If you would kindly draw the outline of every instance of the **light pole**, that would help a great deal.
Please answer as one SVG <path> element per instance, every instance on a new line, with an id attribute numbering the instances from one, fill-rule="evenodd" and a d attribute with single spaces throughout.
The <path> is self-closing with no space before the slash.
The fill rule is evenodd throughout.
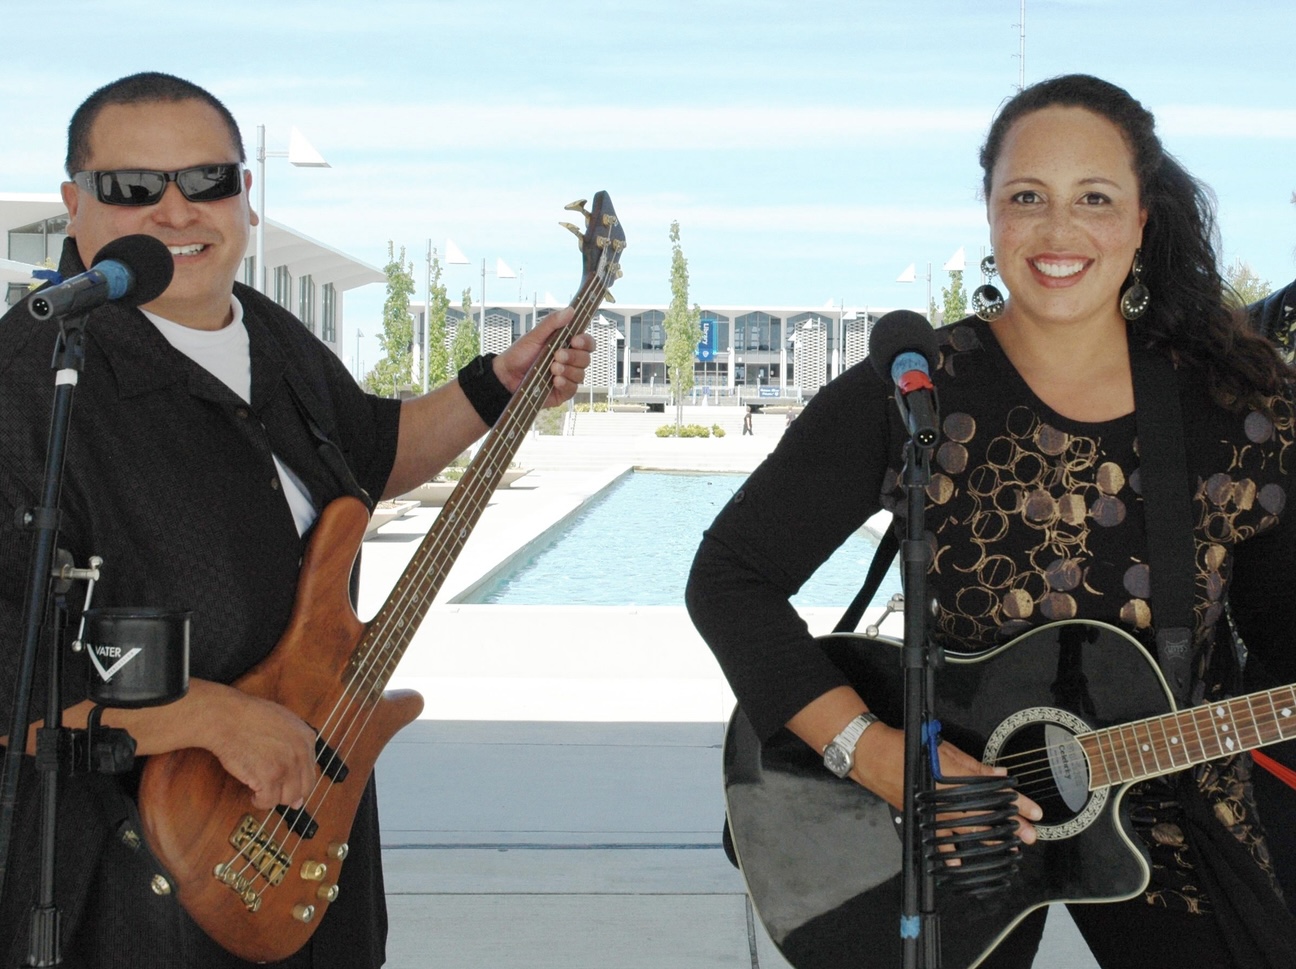
<path id="1" fill-rule="evenodd" d="M 943 269 L 948 272 L 958 271 L 962 272 L 965 267 L 965 257 L 964 248 L 960 246 L 943 265 Z M 927 301 L 925 315 L 931 325 L 935 326 L 934 314 L 932 310 L 932 280 L 931 263 L 928 261 L 926 274 L 927 288 Z M 911 264 L 897 279 L 897 282 L 916 282 L 915 265 Z"/>
<path id="2" fill-rule="evenodd" d="M 481 273 L 482 282 L 481 289 L 481 310 L 479 320 L 479 350 L 484 352 L 486 303 L 486 277 L 487 273 L 485 256 L 482 260 Z M 501 258 L 497 258 L 497 269 L 492 273 L 500 279 L 508 278 L 513 279 L 518 277 Z"/>
<path id="3" fill-rule="evenodd" d="M 360 340 L 364 335 L 357 327 L 356 334 L 356 350 L 355 363 L 357 384 L 359 383 L 361 376 L 360 353 Z"/>
<path id="4" fill-rule="evenodd" d="M 287 151 L 267 151 L 265 144 L 265 125 L 257 125 L 257 161 L 258 165 L 257 182 L 258 189 L 255 266 L 255 282 L 257 290 L 264 294 L 267 290 L 264 260 L 264 234 L 266 222 L 265 201 L 265 158 L 270 157 L 286 157 L 293 166 L 325 168 L 331 167 L 295 127 L 291 129 L 290 146 Z"/>
<path id="5" fill-rule="evenodd" d="M 931 310 L 931 263 L 928 261 L 926 271 L 927 295 L 927 301 L 925 305 L 924 315 L 928 318 L 928 323 L 934 325 Z M 916 264 L 912 264 L 897 278 L 896 282 L 908 283 L 917 281 L 916 270 Z"/>

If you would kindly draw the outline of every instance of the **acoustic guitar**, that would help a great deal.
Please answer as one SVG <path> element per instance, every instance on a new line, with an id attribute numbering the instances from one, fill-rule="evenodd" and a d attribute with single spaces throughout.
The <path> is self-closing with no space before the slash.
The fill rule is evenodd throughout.
<path id="1" fill-rule="evenodd" d="M 940 947 L 943 969 L 970 969 L 982 962 L 1013 927 L 1032 910 L 1054 902 L 1110 902 L 1142 894 L 1150 875 L 1149 860 L 1122 810 L 1122 799 L 1131 784 L 1296 736 L 1296 687 L 1287 686 L 1178 711 L 1156 663 L 1136 640 L 1114 627 L 1079 620 L 1044 625 L 985 655 L 953 657 L 936 673 L 935 710 L 944 738 L 989 764 L 1005 766 L 1044 811 L 1037 844 L 1021 849 L 1017 869 L 1006 887 L 973 898 L 938 878 L 936 911 L 941 917 Z M 797 969 L 901 964 L 901 838 L 896 816 L 889 805 L 852 781 L 839 779 L 823 768 L 821 757 L 786 730 L 762 745 L 742 711 L 735 711 L 726 734 L 723 762 L 728 816 L 736 851 L 755 908 L 780 952 Z M 818 641 L 883 722 L 902 726 L 903 678 L 898 643 L 841 633 Z"/>
<path id="2" fill-rule="evenodd" d="M 149 757 L 142 775 L 139 800 L 145 839 L 169 873 L 180 904 L 214 941 L 242 959 L 261 962 L 284 959 L 304 946 L 338 894 L 337 884 L 358 802 L 379 755 L 392 736 L 421 713 L 423 698 L 414 691 L 384 691 L 404 652 L 551 389 L 550 371 L 556 351 L 584 330 L 620 273 L 619 259 L 626 239 L 606 192 L 597 193 L 588 212 L 583 200 L 567 207 L 586 214 L 586 230 L 562 223 L 580 238 L 584 270 L 571 321 L 556 333 L 540 354 L 443 507 L 383 606 L 368 624 L 360 622 L 351 605 L 347 585 L 369 518 L 363 502 L 349 496 L 332 502 L 322 512 L 304 558 L 293 610 L 287 629 L 270 655 L 233 684 L 240 690 L 285 705 L 316 730 L 320 778 L 300 810 L 253 808 L 249 789 L 224 770 L 208 750 L 186 749 Z"/>

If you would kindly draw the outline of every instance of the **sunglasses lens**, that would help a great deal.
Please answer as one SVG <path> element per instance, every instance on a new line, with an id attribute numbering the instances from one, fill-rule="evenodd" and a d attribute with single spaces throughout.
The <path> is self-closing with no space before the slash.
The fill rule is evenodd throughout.
<path id="1" fill-rule="evenodd" d="M 156 203 L 161 197 L 166 184 L 165 176 L 161 173 L 145 171 L 108 171 L 98 173 L 97 193 L 100 200 L 106 204 L 125 205 L 146 205 Z"/>
<path id="2" fill-rule="evenodd" d="M 239 194 L 241 187 L 239 176 L 239 164 L 220 164 L 188 169 L 178 172 L 176 176 L 177 183 L 187 199 L 196 202 L 212 201 L 228 198 Z"/>

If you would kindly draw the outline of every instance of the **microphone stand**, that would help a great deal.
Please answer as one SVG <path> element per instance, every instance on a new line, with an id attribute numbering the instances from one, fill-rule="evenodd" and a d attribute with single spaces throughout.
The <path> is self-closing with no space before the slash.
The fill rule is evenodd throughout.
<path id="1" fill-rule="evenodd" d="M 63 597 L 52 581 L 60 520 L 59 506 L 68 433 L 75 386 L 84 362 L 85 313 L 63 319 L 52 363 L 56 378 L 42 493 L 38 507 L 21 512 L 22 522 L 36 533 L 28 576 L 24 613 L 22 649 L 0 789 L 0 896 L 3 892 L 18 790 L 19 770 L 28 731 L 27 717 L 42 631 L 53 615 L 51 596 Z M 60 917 L 55 901 L 55 856 L 59 771 L 72 762 L 72 738 L 63 730 L 61 691 L 62 666 L 59 636 L 50 637 L 45 726 L 37 731 L 36 767 L 41 781 L 41 830 L 37 896 L 31 915 L 28 966 L 42 967 L 60 965 Z"/>
<path id="2" fill-rule="evenodd" d="M 920 793 L 933 791 L 935 784 L 927 758 L 925 733 L 931 720 L 930 698 L 934 693 L 934 669 L 943 663 L 943 649 L 928 638 L 927 574 L 932 552 L 925 535 L 926 489 L 931 477 L 930 466 L 935 441 L 929 446 L 919 445 L 915 437 L 905 445 L 904 486 L 907 506 L 906 537 L 901 544 L 904 598 L 904 636 L 902 654 L 904 701 L 904 796 L 902 818 L 901 940 L 903 969 L 940 969 L 940 927 L 936 904 L 936 876 L 926 861 L 920 817 Z M 903 416 L 910 416 L 899 391 L 895 394 Z"/>

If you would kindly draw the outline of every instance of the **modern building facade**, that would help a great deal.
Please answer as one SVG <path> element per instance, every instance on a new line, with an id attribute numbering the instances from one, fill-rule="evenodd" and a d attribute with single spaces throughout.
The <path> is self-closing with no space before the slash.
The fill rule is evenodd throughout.
<path id="1" fill-rule="evenodd" d="M 734 304 L 701 308 L 702 335 L 694 357 L 695 394 L 748 398 L 771 397 L 805 399 L 846 368 L 866 358 L 871 325 L 891 308 L 830 306 L 820 308 Z M 665 304 L 630 305 L 621 302 L 600 309 L 590 327 L 599 345 L 586 377 L 586 387 L 609 399 L 665 396 L 668 382 L 665 358 Z M 481 334 L 482 352 L 500 352 L 557 307 L 528 303 L 503 302 L 487 306 Z M 415 321 L 415 348 L 422 348 L 426 303 L 418 302 L 409 306 Z M 447 347 L 465 316 L 459 307 L 447 309 Z M 472 314 L 473 325 L 480 326 L 481 311 Z"/>
<path id="2" fill-rule="evenodd" d="M 271 281 L 267 295 L 299 317 L 305 325 L 341 359 L 344 345 L 343 293 L 363 285 L 386 282 L 384 272 L 272 220 L 265 221 L 264 250 Z M 56 267 L 66 235 L 67 214 L 59 194 L 0 194 L 0 227 L 5 233 L 4 259 L 0 259 L 0 280 L 5 283 L 6 308 L 25 297 L 32 280 L 33 269 Z M 241 280 L 251 286 L 256 277 L 254 238 L 250 239 Z"/>

